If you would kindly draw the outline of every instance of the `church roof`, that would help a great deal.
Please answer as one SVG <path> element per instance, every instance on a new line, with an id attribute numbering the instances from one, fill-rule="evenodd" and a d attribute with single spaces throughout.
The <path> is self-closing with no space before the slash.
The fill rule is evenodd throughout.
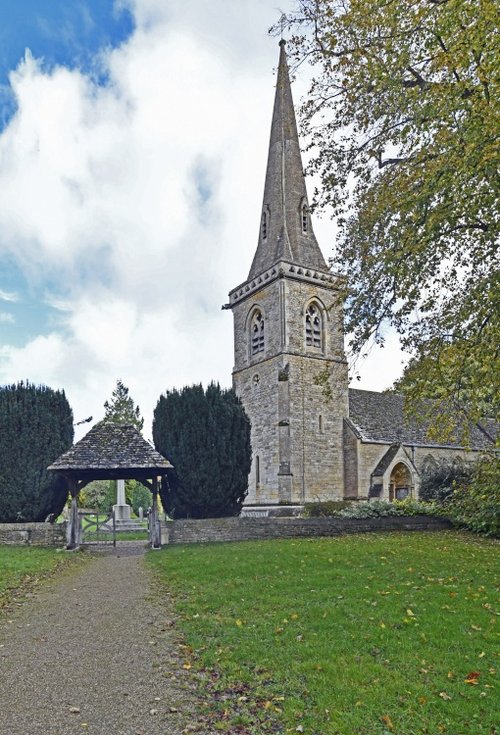
<path id="1" fill-rule="evenodd" d="M 349 423 L 358 438 L 366 442 L 380 442 L 384 443 L 426 446 L 467 447 L 475 449 L 486 449 L 492 447 L 487 438 L 476 426 L 471 426 L 467 429 L 457 421 L 450 435 L 444 441 L 437 438 L 429 438 L 430 419 L 429 408 L 439 413 L 445 411 L 441 405 L 428 402 L 425 405 L 425 416 L 404 416 L 404 396 L 393 392 L 382 393 L 355 389 L 349 389 Z M 491 433 L 494 429 L 491 422 L 485 421 L 486 428 Z"/>
<path id="2" fill-rule="evenodd" d="M 85 436 L 51 464 L 47 469 L 64 473 L 77 473 L 85 475 L 86 473 L 101 474 L 100 479 L 112 478 L 127 479 L 140 473 L 151 477 L 162 474 L 172 466 L 169 461 L 154 449 L 142 436 L 134 426 L 114 423 L 109 421 L 100 421 Z"/>
<path id="3" fill-rule="evenodd" d="M 393 444 L 387 451 L 380 460 L 372 474 L 374 477 L 383 476 L 385 472 L 390 465 L 394 458 L 397 454 L 399 450 L 401 445 L 397 444 Z"/>
<path id="4" fill-rule="evenodd" d="M 312 228 L 298 137 L 297 127 L 285 49 L 285 40 L 280 40 L 280 54 L 265 183 L 262 217 L 267 218 L 265 225 L 260 226 L 258 245 L 247 280 L 254 278 L 281 260 L 291 262 L 305 267 L 328 272 L 328 267 L 321 252 Z"/>

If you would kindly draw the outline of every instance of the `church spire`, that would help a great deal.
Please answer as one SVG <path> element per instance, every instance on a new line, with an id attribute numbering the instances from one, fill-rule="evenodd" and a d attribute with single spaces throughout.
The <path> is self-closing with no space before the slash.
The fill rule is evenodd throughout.
<path id="1" fill-rule="evenodd" d="M 253 278 L 280 260 L 284 260 L 306 267 L 328 272 L 328 267 L 321 252 L 312 228 L 302 163 L 285 49 L 286 42 L 282 39 L 280 43 L 280 54 L 264 193 L 261 221 L 258 244 L 248 278 Z"/>

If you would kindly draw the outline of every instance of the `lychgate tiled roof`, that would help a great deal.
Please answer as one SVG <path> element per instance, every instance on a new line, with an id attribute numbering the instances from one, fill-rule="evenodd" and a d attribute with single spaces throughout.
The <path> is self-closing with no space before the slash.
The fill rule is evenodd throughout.
<path id="1" fill-rule="evenodd" d="M 172 467 L 169 461 L 159 453 L 146 441 L 135 427 L 131 425 L 116 424 L 108 421 L 102 421 L 97 424 L 80 440 L 48 467 L 49 470 L 60 471 L 124 470 L 154 470 L 155 474 L 159 474 Z"/>
<path id="2" fill-rule="evenodd" d="M 470 426 L 467 430 L 458 424 L 446 439 L 429 438 L 429 419 L 404 415 L 404 397 L 400 394 L 389 392 L 383 393 L 353 389 L 349 389 L 349 424 L 359 439 L 366 442 L 382 442 L 390 444 L 398 444 L 431 446 L 470 447 L 474 449 L 482 449 L 491 448 L 491 444 L 481 431 L 475 426 Z M 429 406 L 438 414 L 442 409 L 437 402 L 425 405 L 427 414 Z M 493 432 L 492 421 L 486 421 L 488 431 Z"/>

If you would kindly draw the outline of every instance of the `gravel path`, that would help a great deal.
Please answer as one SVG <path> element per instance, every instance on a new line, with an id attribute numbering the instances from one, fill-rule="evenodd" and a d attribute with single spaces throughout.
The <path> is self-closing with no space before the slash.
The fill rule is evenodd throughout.
<path id="1" fill-rule="evenodd" d="M 146 735 L 179 735 L 186 732 L 200 731 L 195 712 L 197 697 L 188 672 L 182 668 L 182 651 L 173 620 L 172 604 L 162 595 L 161 607 L 154 599 L 154 585 L 143 559 L 144 545 L 128 542 L 118 546 L 114 553 L 92 554 L 92 558 L 62 573 L 0 618 L 0 734 L 5 735 Z"/>

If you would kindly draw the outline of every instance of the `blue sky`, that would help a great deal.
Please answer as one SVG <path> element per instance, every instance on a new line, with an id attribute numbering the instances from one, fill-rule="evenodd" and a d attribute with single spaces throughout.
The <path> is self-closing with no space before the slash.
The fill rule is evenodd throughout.
<path id="1" fill-rule="evenodd" d="M 278 51 L 277 42 L 266 31 L 280 17 L 274 0 L 118 0 L 1 0 L 0 5 L 0 384 L 27 380 L 65 389 L 77 420 L 92 414 L 98 420 L 118 378 L 125 383 L 144 414 L 147 433 L 158 396 L 168 388 L 213 380 L 230 386 L 233 357 L 232 315 L 220 309 L 230 290 L 246 278 L 257 242 Z M 386 388 L 402 370 L 398 343 L 392 340 L 359 365 L 361 378 L 356 387 Z M 330 256 L 336 232 L 327 216 L 314 225 L 324 256 Z M 293 86 L 296 104 L 307 89 L 303 66 Z M 280 7 L 285 11 L 293 6 L 293 0 L 284 0 Z"/>
<path id="2" fill-rule="evenodd" d="M 98 84 L 105 85 L 108 81 L 99 62 L 103 50 L 119 46 L 130 36 L 134 28 L 134 18 L 126 7 L 117 8 L 112 0 L 45 0 L 2 0 L 0 7 L 0 131 L 8 124 L 16 110 L 15 98 L 9 83 L 9 74 L 16 68 L 28 49 L 31 54 L 40 61 L 40 67 L 48 72 L 56 66 L 64 66 L 70 69 L 78 69 L 92 76 Z M 52 285 L 45 280 L 41 282 L 33 278 L 29 283 L 15 258 L 6 258 L 1 263 L 2 291 L 14 297 L 0 312 L 0 335 L 3 341 L 20 347 L 25 341 L 58 326 L 60 322 L 58 311 L 44 301 L 43 294 Z"/>
<path id="3" fill-rule="evenodd" d="M 102 49 L 119 45 L 131 35 L 134 25 L 133 17 L 127 8 L 116 8 L 113 0 L 3 0 L 0 4 L 0 87 L 2 91 L 2 115 L 0 122 L 3 127 L 10 118 L 15 107 L 9 86 L 8 75 L 24 55 L 26 47 L 30 49 L 34 56 L 44 60 L 44 66 L 49 69 L 55 65 L 65 65 L 71 68 L 76 67 L 98 75 L 99 69 L 96 60 Z"/>

